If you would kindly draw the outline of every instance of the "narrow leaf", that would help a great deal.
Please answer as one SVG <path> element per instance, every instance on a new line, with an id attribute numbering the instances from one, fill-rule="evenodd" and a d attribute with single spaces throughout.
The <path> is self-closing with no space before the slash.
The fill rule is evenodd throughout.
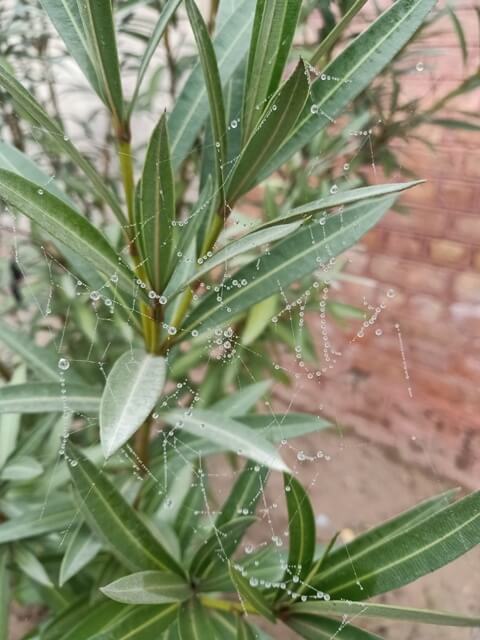
<path id="1" fill-rule="evenodd" d="M 332 561 L 327 559 L 324 569 L 311 586 L 319 587 L 336 599 L 342 598 L 358 600 L 380 594 L 405 585 L 451 562 L 468 551 L 480 542 L 480 492 L 475 492 L 404 531 L 383 541 L 372 550 L 367 549 L 362 554 L 358 554 L 349 566 L 338 569 Z"/>
<path id="2" fill-rule="evenodd" d="M 15 452 L 21 424 L 21 414 L 0 414 L 0 472 L 13 453 Z M 16 368 L 8 384 L 13 385 L 24 383 L 26 378 L 26 367 L 22 365 Z M 2 325 L 0 323 L 0 339 L 1 337 L 1 329 Z M 17 450 L 17 456 L 19 455 Z"/>
<path id="3" fill-rule="evenodd" d="M 204 489 L 202 484 L 203 480 L 197 479 L 190 488 L 181 505 L 175 521 L 174 528 L 181 545 L 182 551 L 186 549 L 190 543 L 196 531 L 205 506 L 205 502 Z"/>
<path id="4" fill-rule="evenodd" d="M 189 152 L 209 113 L 207 90 L 204 81 L 200 63 L 198 63 L 192 71 L 178 99 L 169 119 L 169 130 L 171 134 L 171 142 L 172 160 L 175 168 L 179 167 Z M 252 23 L 255 0 L 239 0 L 234 12 L 225 23 L 214 40 L 214 47 L 222 84 L 226 83 L 242 61 L 247 50 Z"/>
<path id="5" fill-rule="evenodd" d="M 341 191 L 335 194 L 305 204 L 297 207 L 284 216 L 280 216 L 271 221 L 264 223 L 257 230 L 273 227 L 272 226 L 288 224 L 292 222 L 307 218 L 315 214 L 324 213 L 329 209 L 368 200 L 375 198 L 398 193 L 424 183 L 426 181 L 420 180 L 404 183 L 377 185 L 362 187 L 351 190 Z"/>
<path id="6" fill-rule="evenodd" d="M 191 589 L 184 579 L 175 574 L 156 571 L 145 571 L 136 573 L 120 578 L 101 588 L 102 593 L 111 599 L 125 604 L 144 605 L 164 604 L 186 600 L 191 596 Z"/>
<path id="7" fill-rule="evenodd" d="M 297 413 L 291 413 L 287 414 L 249 415 L 237 418 L 242 422 L 254 430 L 258 430 L 265 438 L 274 443 L 279 443 L 283 440 L 290 440 L 294 438 L 313 433 L 329 428 L 333 426 L 331 422 L 314 415 Z"/>
<path id="8" fill-rule="evenodd" d="M 372 603 L 343 601 L 323 601 L 299 603 L 292 606 L 289 610 L 292 615 L 305 614 L 316 616 L 329 615 L 352 618 L 358 621 L 358 618 L 378 618 L 428 624 L 463 627 L 480 627 L 480 617 L 463 616 L 446 612 L 434 611 Z"/>
<path id="9" fill-rule="evenodd" d="M 108 376 L 100 405 L 100 432 L 103 452 L 107 459 L 127 442 L 147 418 L 154 407 L 164 387 L 166 376 L 166 363 L 164 358 L 151 355 L 140 349 L 135 349 L 126 352 L 116 361 Z"/>
<path id="10" fill-rule="evenodd" d="M 248 264 L 223 283 L 221 303 L 217 301 L 217 293 L 207 294 L 188 317 L 180 335 L 190 335 L 193 329 L 205 330 L 219 326 L 232 320 L 237 314 L 286 287 L 315 270 L 320 264 L 325 263 L 351 246 L 367 231 L 378 222 L 396 200 L 393 195 L 372 202 L 353 205 L 342 213 L 328 217 L 324 225 L 319 221 L 303 227 L 279 243 L 265 256 Z M 233 278 L 239 283 L 247 281 L 243 286 L 232 286 Z"/>
<path id="11" fill-rule="evenodd" d="M 271 98 L 260 121 L 247 142 L 232 172 L 227 193 L 227 199 L 230 206 L 242 195 L 246 193 L 254 186 L 258 174 L 287 137 L 304 108 L 309 94 L 309 78 L 304 64 L 301 60 L 294 73 Z"/>
<path id="12" fill-rule="evenodd" d="M 315 516 L 308 495 L 301 485 L 293 476 L 284 474 L 284 485 L 288 514 L 289 542 L 289 551 L 287 568 L 283 579 L 291 583 L 299 582 L 307 575 L 313 561 L 316 543 Z"/>
<path id="13" fill-rule="evenodd" d="M 51 587 L 54 585 L 44 567 L 35 555 L 24 545 L 15 545 L 14 552 L 14 560 L 23 573 L 36 582 L 47 587 Z"/>
<path id="14" fill-rule="evenodd" d="M 290 49 L 301 5 L 301 0 L 261 0 L 257 3 L 247 69 L 245 99 L 243 111 L 243 131 L 244 139 L 248 139 L 258 123 L 269 99 L 276 90 Z"/>
<path id="15" fill-rule="evenodd" d="M 252 307 L 248 314 L 241 336 L 241 343 L 247 347 L 253 344 L 257 339 L 261 337 L 275 315 L 279 306 L 279 295 L 274 295 L 258 303 Z"/>
<path id="16" fill-rule="evenodd" d="M 235 257 L 258 248 L 266 244 L 272 243 L 285 237 L 294 232 L 300 226 L 301 222 L 294 222 L 293 224 L 277 225 L 272 228 L 266 228 L 253 231 L 230 243 L 215 253 L 212 257 L 202 261 L 200 268 L 185 282 L 178 288 L 177 293 L 186 287 L 199 280 L 206 274 L 220 265 L 223 265 L 225 272 L 229 270 L 229 261 Z"/>
<path id="17" fill-rule="evenodd" d="M 247 385 L 225 398 L 214 403 L 210 408 L 214 412 L 233 417 L 243 416 L 255 406 L 268 392 L 271 388 L 272 384 L 271 380 L 263 380 L 263 381 Z"/>
<path id="18" fill-rule="evenodd" d="M 81 522 L 69 537 L 68 543 L 60 566 L 59 581 L 60 588 L 69 580 L 83 569 L 98 553 L 102 547 L 101 543 L 94 538 L 86 526 Z"/>
<path id="19" fill-rule="evenodd" d="M 256 636 L 255 633 L 248 623 L 244 620 L 242 616 L 238 616 L 237 623 L 236 640 L 255 640 Z"/>
<path id="20" fill-rule="evenodd" d="M 102 100 L 104 99 L 98 80 L 97 74 L 94 66 L 79 8 L 79 4 L 78 0 L 41 0 L 41 4 L 47 13 L 56 30 L 63 40 L 69 52 L 75 60 L 93 88 Z"/>
<path id="21" fill-rule="evenodd" d="M 247 528 L 257 520 L 253 517 L 239 517 L 215 529 L 206 542 L 200 548 L 193 557 L 190 568 L 190 573 L 197 578 L 206 579 L 215 570 L 219 567 L 227 563 L 230 557 L 234 552 L 238 546 Z"/>
<path id="22" fill-rule="evenodd" d="M 146 155 L 141 182 L 139 188 L 139 218 L 137 222 L 142 239 L 142 245 L 144 253 L 145 264 L 153 289 L 158 292 L 162 292 L 169 275 L 175 213 L 175 187 L 173 171 L 171 165 L 169 141 L 165 113 L 161 118 L 150 139 Z"/>
<path id="23" fill-rule="evenodd" d="M 403 47 L 411 38 L 435 4 L 435 0 L 398 0 L 375 21 L 323 70 L 323 74 L 312 84 L 311 90 L 314 109 L 306 108 L 280 149 L 269 160 L 256 177 L 256 185 L 270 175 L 328 125 L 362 92 Z"/>
<path id="24" fill-rule="evenodd" d="M 342 17 L 324 39 L 316 50 L 311 59 L 311 64 L 315 66 L 321 64 L 324 58 L 330 54 L 334 46 L 353 19 L 363 7 L 366 3 L 367 0 L 355 0 Z"/>
<path id="25" fill-rule="evenodd" d="M 118 256 L 115 251 L 100 232 L 87 220 L 61 200 L 49 193 L 38 189 L 37 185 L 13 173 L 0 169 L 0 196 L 11 206 L 17 209 L 35 222 L 52 236 L 69 247 L 73 251 L 79 254 L 107 277 L 114 275 L 118 276 L 118 286 L 127 293 L 131 293 L 134 282 L 134 275 Z"/>
<path id="26" fill-rule="evenodd" d="M 8 481 L 28 481 L 40 476 L 43 472 L 43 466 L 38 461 L 31 457 L 27 456 L 16 456 L 8 461 L 0 473 L 0 479 Z"/>
<path id="27" fill-rule="evenodd" d="M 71 522 L 75 515 L 75 511 L 72 507 L 64 505 L 56 506 L 45 509 L 35 509 L 10 519 L 0 525 L 0 544 L 17 541 L 21 539 L 32 538 L 46 534 L 66 528 Z"/>
<path id="28" fill-rule="evenodd" d="M 91 527 L 103 542 L 108 545 L 123 564 L 133 570 L 148 570 L 154 568 L 183 575 L 182 571 L 175 561 L 140 519 L 138 515 L 106 477 L 92 462 L 80 455 L 69 444 L 66 455 L 70 461 L 69 469 L 75 486 L 81 499 L 81 509 Z"/>
<path id="29" fill-rule="evenodd" d="M 25 117 L 43 132 L 47 134 L 57 148 L 64 152 L 89 179 L 96 194 L 109 205 L 121 224 L 125 223 L 125 217 L 117 197 L 104 183 L 102 178 L 88 160 L 79 152 L 56 122 L 50 117 L 32 95 L 17 81 L 0 61 L 0 84 L 19 107 L 23 116 Z"/>
<path id="30" fill-rule="evenodd" d="M 134 109 L 142 83 L 151 60 L 162 38 L 170 20 L 180 4 L 181 0 L 168 0 L 162 10 L 152 33 L 149 39 L 141 60 L 138 72 L 135 88 L 127 110 L 127 117 L 130 117 Z"/>
<path id="31" fill-rule="evenodd" d="M 182 605 L 178 613 L 178 632 L 179 640 L 205 640 L 214 638 L 213 628 L 207 610 L 200 604 L 199 600 L 195 598 Z"/>
<path id="32" fill-rule="evenodd" d="M 123 116 L 124 108 L 120 72 L 113 17 L 113 8 L 111 2 L 99 2 L 95 0 L 82 0 L 78 5 L 88 44 L 89 51 L 97 78 L 98 85 L 101 89 L 101 96 L 112 114 L 117 127 L 121 127 L 123 123 Z"/>
<path id="33" fill-rule="evenodd" d="M 130 608 L 121 605 L 110 600 L 104 600 L 93 604 L 85 597 L 75 601 L 71 605 L 64 608 L 54 617 L 47 622 L 46 626 L 42 629 L 41 640 L 90 640 L 98 633 L 104 629 L 114 625 L 117 620 L 123 618 Z"/>
<path id="34" fill-rule="evenodd" d="M 222 205 L 224 200 L 223 191 L 223 168 L 226 162 L 227 152 L 226 120 L 221 81 L 217 63 L 216 54 L 208 32 L 208 29 L 194 0 L 186 0 L 186 6 L 189 19 L 197 45 L 208 97 L 216 159 L 216 186 L 219 191 L 219 198 Z"/>
<path id="35" fill-rule="evenodd" d="M 268 475 L 268 468 L 259 466 L 252 462 L 248 462 L 240 475 L 236 481 L 227 499 L 224 503 L 215 523 L 217 528 L 236 518 L 239 513 L 251 515 L 254 515 L 257 503 L 262 495 Z"/>
<path id="36" fill-rule="evenodd" d="M 269 604 L 262 594 L 259 588 L 253 587 L 247 579 L 237 570 L 230 565 L 230 576 L 235 587 L 242 601 L 249 605 L 259 614 L 271 622 L 276 623 L 276 617 L 271 609 Z"/>
<path id="37" fill-rule="evenodd" d="M 13 352 L 19 355 L 28 366 L 35 373 L 44 381 L 59 382 L 60 378 L 58 364 L 59 356 L 54 349 L 48 346 L 38 347 L 24 332 L 20 332 L 11 328 L 6 324 L 0 321 L 0 341 Z M 66 375 L 69 382 L 81 383 L 82 379 L 76 373 L 72 367 Z"/>
<path id="38" fill-rule="evenodd" d="M 192 413 L 176 410 L 163 416 L 166 421 L 173 426 L 181 427 L 183 430 L 213 441 L 238 454 L 251 459 L 274 470 L 284 471 L 288 469 L 274 446 L 260 437 L 243 424 L 225 416 L 217 414 L 213 411 L 199 410 Z"/>
<path id="39" fill-rule="evenodd" d="M 330 640 L 333 638 L 341 640 L 382 640 L 380 636 L 370 633 L 352 625 L 347 622 L 341 622 L 324 617 L 303 614 L 288 617 L 285 622 L 293 630 L 306 640 Z"/>
<path id="40" fill-rule="evenodd" d="M 62 412 L 66 409 L 74 412 L 97 413 L 99 408 L 100 402 L 100 396 L 88 386 L 72 385 L 67 385 L 67 393 L 63 395 L 59 384 L 51 383 L 26 383 L 19 385 L 6 385 L 0 388 L 0 413 L 8 413 L 35 414 L 49 412 Z"/>
<path id="41" fill-rule="evenodd" d="M 89 637 L 88 640 L 150 640 L 161 637 L 164 631 L 167 630 L 177 617 L 178 607 L 177 603 L 176 604 L 162 605 L 146 607 L 128 607 L 124 615 L 120 616 L 114 624 L 110 624 L 106 630 L 98 634 Z M 78 640 L 85 640 L 83 637 Z"/>

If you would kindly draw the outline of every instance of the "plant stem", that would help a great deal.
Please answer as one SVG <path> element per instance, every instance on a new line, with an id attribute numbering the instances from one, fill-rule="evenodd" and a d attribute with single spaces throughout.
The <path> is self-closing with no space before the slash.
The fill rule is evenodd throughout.
<path id="1" fill-rule="evenodd" d="M 245 602 L 241 603 L 237 602 L 226 601 L 206 596 L 200 596 L 200 600 L 202 604 L 208 608 L 233 613 L 247 613 L 255 615 L 259 615 L 254 608 L 249 605 Z"/>

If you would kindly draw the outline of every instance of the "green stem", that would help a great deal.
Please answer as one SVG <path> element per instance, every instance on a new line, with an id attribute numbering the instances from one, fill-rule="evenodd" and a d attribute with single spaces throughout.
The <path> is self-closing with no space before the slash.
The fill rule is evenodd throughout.
<path id="1" fill-rule="evenodd" d="M 255 615 L 258 615 L 258 612 L 252 607 L 245 602 L 241 603 L 236 602 L 226 601 L 206 596 L 200 596 L 200 600 L 202 604 L 208 608 L 227 612 L 232 613 L 247 613 Z"/>

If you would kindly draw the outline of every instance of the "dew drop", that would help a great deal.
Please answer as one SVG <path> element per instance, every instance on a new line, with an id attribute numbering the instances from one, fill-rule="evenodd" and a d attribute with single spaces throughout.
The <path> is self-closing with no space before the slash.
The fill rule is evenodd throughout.
<path id="1" fill-rule="evenodd" d="M 338 191 L 338 186 L 334 184 L 331 188 L 330 191 L 331 194 L 336 194 Z"/>
<path id="2" fill-rule="evenodd" d="M 68 370 L 70 366 L 70 363 L 68 359 L 64 358 L 60 358 L 58 362 L 58 368 L 64 371 Z"/>
<path id="3" fill-rule="evenodd" d="M 92 301 L 98 301 L 100 298 L 100 293 L 97 291 L 92 291 L 89 296 Z"/>
<path id="4" fill-rule="evenodd" d="M 423 71 L 425 67 L 423 62 L 418 62 L 416 65 L 416 69 L 418 72 L 422 72 Z"/>

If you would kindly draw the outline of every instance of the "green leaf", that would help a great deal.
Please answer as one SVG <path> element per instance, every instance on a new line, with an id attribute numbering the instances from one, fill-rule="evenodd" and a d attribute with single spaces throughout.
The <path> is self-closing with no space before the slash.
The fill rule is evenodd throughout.
<path id="1" fill-rule="evenodd" d="M 0 168 L 16 173 L 33 182 L 64 201 L 71 206 L 74 206 L 70 199 L 57 185 L 54 178 L 43 171 L 24 153 L 7 143 L 0 141 Z"/>
<path id="2" fill-rule="evenodd" d="M 147 45 L 140 62 L 135 88 L 127 110 L 127 118 L 130 118 L 136 103 L 141 86 L 147 70 L 152 58 L 156 51 L 170 20 L 180 4 L 181 0 L 168 0 L 161 12 L 152 34 L 148 40 Z"/>
<path id="3" fill-rule="evenodd" d="M 253 408 L 268 392 L 271 388 L 272 384 L 271 380 L 263 380 L 263 381 L 247 385 L 238 390 L 226 397 L 211 405 L 210 410 L 232 417 L 242 416 Z"/>
<path id="4" fill-rule="evenodd" d="M 425 182 L 424 180 L 412 181 L 413 182 L 368 186 L 350 190 L 342 191 L 305 204 L 297 207 L 284 216 L 280 216 L 272 220 L 261 225 L 259 229 L 271 228 L 273 226 L 286 224 L 303 219 L 304 220 L 315 214 L 324 213 L 328 209 L 354 203 L 368 200 L 374 203 L 375 201 L 371 199 L 402 192 Z"/>
<path id="5" fill-rule="evenodd" d="M 16 331 L 6 324 L 0 321 L 0 341 L 5 345 L 13 352 L 19 355 L 32 371 L 44 381 L 60 382 L 60 378 L 58 365 L 59 355 L 54 349 L 49 346 L 38 347 L 24 332 Z M 69 382 L 81 383 L 82 380 L 72 367 L 66 375 Z"/>
<path id="6" fill-rule="evenodd" d="M 1 471 L 4 466 L 17 447 L 17 442 L 20 430 L 21 418 L 21 414 L 0 414 L 0 478 L 1 476 Z M 18 366 L 15 370 L 8 384 L 13 385 L 24 383 L 26 376 L 26 368 L 23 366 Z M 0 323 L 0 339 L 2 325 Z"/>
<path id="7" fill-rule="evenodd" d="M 248 314 L 241 336 L 241 343 L 246 346 L 253 344 L 263 333 L 278 310 L 279 302 L 279 295 L 274 295 L 258 303 L 252 307 Z"/>
<path id="8" fill-rule="evenodd" d="M 59 586 L 61 587 L 84 568 L 98 553 L 102 547 L 101 543 L 96 540 L 91 534 L 88 528 L 81 522 L 70 536 L 60 567 L 59 580 Z"/>
<path id="9" fill-rule="evenodd" d="M 95 0 L 82 0 L 79 4 L 80 13 L 88 45 L 89 52 L 97 78 L 97 83 L 101 90 L 101 97 L 110 111 L 114 119 L 114 125 L 120 128 L 123 124 L 124 107 L 120 72 L 113 17 L 112 2 L 99 2 Z"/>
<path id="10" fill-rule="evenodd" d="M 248 139 L 256 127 L 268 101 L 277 88 L 290 50 L 301 6 L 301 0 L 259 0 L 257 3 L 247 69 L 245 98 L 242 119 L 244 140 Z"/>
<path id="11" fill-rule="evenodd" d="M 202 514 L 202 510 L 205 506 L 205 497 L 204 480 L 199 478 L 193 483 L 183 500 L 176 518 L 174 528 L 183 551 L 187 548 L 196 532 Z"/>
<path id="12" fill-rule="evenodd" d="M 306 103 L 309 93 L 309 79 L 304 63 L 300 61 L 295 71 L 290 77 L 271 98 L 260 121 L 248 140 L 232 172 L 227 192 L 227 200 L 230 206 L 242 195 L 246 193 L 255 185 L 258 174 L 287 137 L 302 111 Z"/>
<path id="13" fill-rule="evenodd" d="M 243 424 L 223 415 L 211 411 L 203 410 L 191 411 L 174 410 L 162 416 L 172 426 L 180 427 L 184 430 L 219 444 L 226 449 L 256 461 L 261 464 L 278 471 L 288 471 L 287 467 L 272 444 L 260 437 Z"/>
<path id="14" fill-rule="evenodd" d="M 361 618 L 379 618 L 438 625 L 465 627 L 480 627 L 480 617 L 463 616 L 447 612 L 435 611 L 362 602 L 349 602 L 343 601 L 326 601 L 308 602 L 295 604 L 288 610 L 292 615 L 305 614 L 314 616 L 331 615 L 342 617 L 346 616 L 357 621 Z"/>
<path id="15" fill-rule="evenodd" d="M 322 564 L 322 569 L 339 571 L 355 563 L 358 558 L 367 553 L 374 554 L 376 549 L 384 543 L 384 541 L 404 532 L 413 526 L 425 520 L 450 504 L 452 498 L 457 491 L 450 490 L 439 495 L 423 501 L 411 508 L 371 529 L 359 535 L 350 543 L 332 550 Z"/>
<path id="16" fill-rule="evenodd" d="M 307 225 L 276 245 L 267 255 L 248 264 L 223 283 L 221 303 L 217 301 L 217 292 L 207 294 L 187 318 L 180 335 L 190 335 L 193 329 L 204 331 L 232 321 L 235 316 L 276 292 L 309 274 L 322 264 L 349 248 L 387 212 L 395 201 L 395 196 L 388 196 L 371 202 L 354 205 L 340 214 L 329 216 L 323 225 L 320 220 Z M 233 278 L 239 283 L 246 281 L 245 285 L 235 287 L 232 283 Z"/>
<path id="17" fill-rule="evenodd" d="M 10 579 L 8 567 L 9 559 L 9 551 L 7 547 L 1 547 L 0 550 L 0 640 L 8 640 L 9 636 L 9 624 L 10 602 Z"/>
<path id="18" fill-rule="evenodd" d="M 316 616 L 302 614 L 288 617 L 285 621 L 288 626 L 306 640 L 330 640 L 333 638 L 341 640 L 381 640 L 380 636 L 370 633 L 352 625 L 327 618 Z"/>
<path id="19" fill-rule="evenodd" d="M 117 621 L 123 619 L 131 609 L 109 600 L 92 603 L 87 600 L 81 599 L 80 601 L 76 601 L 70 606 L 62 610 L 42 631 L 41 640 L 92 640 L 100 631 L 114 626 Z"/>
<path id="20" fill-rule="evenodd" d="M 14 548 L 14 560 L 23 573 L 24 573 L 34 581 L 46 587 L 53 587 L 53 584 L 49 576 L 44 567 L 38 559 L 25 545 L 17 544 Z"/>
<path id="21" fill-rule="evenodd" d="M 322 41 L 311 58 L 311 64 L 315 66 L 320 64 L 323 60 L 324 57 L 328 56 L 334 46 L 353 19 L 366 3 L 367 0 L 354 0 L 351 5 L 339 21 L 335 25 L 334 27 Z"/>
<path id="22" fill-rule="evenodd" d="M 227 563 L 229 559 L 239 544 L 247 528 L 255 522 L 256 518 L 252 517 L 239 517 L 217 528 L 202 545 L 193 557 L 190 568 L 190 574 L 198 578 L 207 578 L 215 570 Z"/>
<path id="23" fill-rule="evenodd" d="M 480 542 L 480 491 L 472 494 L 418 523 L 355 556 L 348 566 L 337 567 L 331 558 L 327 559 L 323 569 L 311 586 L 318 587 L 335 599 L 343 598 L 357 600 L 368 598 L 403 586 L 451 562 L 475 546 Z"/>
<path id="24" fill-rule="evenodd" d="M 81 509 L 92 529 L 106 545 L 110 547 L 120 561 L 132 570 L 148 570 L 154 568 L 183 575 L 183 571 L 151 532 L 143 523 L 137 514 L 103 473 L 88 459 L 78 454 L 74 448 L 68 445 L 66 453 L 70 462 L 69 469 L 75 486 L 81 499 Z"/>
<path id="25" fill-rule="evenodd" d="M 255 640 L 256 636 L 252 628 L 245 621 L 242 616 L 238 616 L 237 621 L 236 640 Z"/>
<path id="26" fill-rule="evenodd" d="M 290 413 L 284 415 L 280 414 L 254 415 L 250 415 L 239 417 L 238 420 L 244 423 L 252 429 L 260 431 L 265 438 L 274 443 L 279 443 L 283 440 L 288 440 L 329 428 L 333 426 L 331 422 L 314 415 L 297 413 Z"/>
<path id="27" fill-rule="evenodd" d="M 11 206 L 17 209 L 35 222 L 53 237 L 63 243 L 73 251 L 78 254 L 109 278 L 113 275 L 118 276 L 118 286 L 127 293 L 131 293 L 136 277 L 124 263 L 104 237 L 92 224 L 64 202 L 51 194 L 38 189 L 37 185 L 11 172 L 0 170 L 0 196 Z"/>
<path id="28" fill-rule="evenodd" d="M 178 631 L 180 640 L 205 640 L 214 638 L 213 628 L 207 611 L 195 597 L 188 602 L 182 605 L 178 613 Z"/>
<path id="29" fill-rule="evenodd" d="M 137 224 L 141 235 L 145 266 L 153 289 L 158 292 L 163 291 L 166 282 L 170 273 L 170 263 L 172 250 L 173 230 L 173 225 L 175 218 L 175 187 L 173 171 L 171 165 L 169 141 L 165 113 L 161 118 L 150 139 L 146 155 L 142 178 L 139 187 L 139 203 Z"/>
<path id="30" fill-rule="evenodd" d="M 430 121 L 430 123 L 447 128 L 464 130 L 471 131 L 480 131 L 480 125 L 470 122 L 466 120 L 458 120 L 450 118 L 437 118 Z"/>
<path id="31" fill-rule="evenodd" d="M 284 474 L 284 485 L 288 514 L 289 542 L 289 551 L 287 568 L 283 579 L 295 587 L 295 581 L 299 582 L 307 575 L 313 561 L 316 544 L 315 516 L 308 496 L 301 484 L 291 475 Z"/>
<path id="32" fill-rule="evenodd" d="M 47 13 L 56 30 L 63 40 L 69 52 L 75 60 L 97 94 L 104 99 L 99 85 L 97 75 L 93 64 L 88 42 L 82 21 L 78 0 L 40 0 L 43 7 Z"/>
<path id="33" fill-rule="evenodd" d="M 254 515 L 259 498 L 263 495 L 263 491 L 268 477 L 268 468 L 263 466 L 259 467 L 256 463 L 249 461 L 235 483 L 216 520 L 215 525 L 218 528 L 235 518 L 240 513 L 246 515 L 245 511 L 250 515 Z"/>
<path id="34" fill-rule="evenodd" d="M 466 65 L 468 58 L 468 47 L 464 30 L 456 12 L 451 7 L 447 5 L 446 10 L 449 16 L 457 36 L 460 47 L 462 54 L 463 64 Z"/>
<path id="35" fill-rule="evenodd" d="M 198 63 L 192 71 L 181 93 L 169 118 L 169 130 L 171 134 L 171 150 L 174 169 L 178 168 L 188 154 L 209 113 L 207 90 L 204 81 L 200 63 Z M 255 0 L 240 0 L 234 12 L 225 23 L 214 40 L 214 47 L 222 84 L 228 81 L 244 57 L 247 50 L 252 22 Z"/>
<path id="36" fill-rule="evenodd" d="M 405 45 L 416 31 L 434 5 L 436 0 L 398 0 L 349 45 L 335 60 L 322 70 L 325 78 L 320 77 L 312 84 L 311 91 L 312 101 L 315 106 L 313 114 L 310 107 L 306 108 L 282 146 L 256 176 L 256 185 L 271 174 L 327 126 L 360 94 Z"/>
<path id="37" fill-rule="evenodd" d="M 173 623 L 177 616 L 178 608 L 178 604 L 163 605 L 146 607 L 129 607 L 125 614 L 119 617 L 115 623 L 111 625 L 104 631 L 90 638 L 93 640 L 150 640 L 161 637 L 160 635 Z"/>
<path id="38" fill-rule="evenodd" d="M 27 383 L 16 385 L 6 385 L 0 388 L 0 414 L 7 413 L 35 414 L 49 412 L 61 412 L 65 410 L 76 412 L 97 413 L 100 405 L 100 398 L 96 392 L 86 385 L 66 385 L 67 393 L 63 395 L 59 384 L 51 383 Z"/>
<path id="39" fill-rule="evenodd" d="M 235 587 L 240 597 L 241 601 L 250 606 L 259 614 L 271 622 L 276 623 L 276 617 L 269 604 L 258 587 L 252 587 L 248 579 L 246 579 L 236 568 L 235 570 L 230 563 L 230 576 Z"/>
<path id="40" fill-rule="evenodd" d="M 186 0 L 186 6 L 189 19 L 197 45 L 204 78 L 207 91 L 215 149 L 216 163 L 216 187 L 219 191 L 219 199 L 222 206 L 224 199 L 223 190 L 224 192 L 223 168 L 226 162 L 227 154 L 227 141 L 225 108 L 223 100 L 221 80 L 217 63 L 216 54 L 205 23 L 194 0 Z"/>
<path id="41" fill-rule="evenodd" d="M 237 256 L 281 239 L 289 235 L 301 226 L 299 221 L 292 224 L 280 225 L 270 228 L 255 230 L 230 243 L 215 253 L 212 257 L 202 261 L 200 268 L 185 282 L 181 284 L 176 294 L 186 287 L 197 281 L 214 268 L 223 265 L 225 272 L 229 270 L 229 261 Z"/>
<path id="42" fill-rule="evenodd" d="M 35 125 L 53 141 L 56 147 L 66 154 L 74 163 L 89 179 L 95 193 L 103 200 L 108 203 L 122 225 L 126 222 L 124 214 L 116 196 L 104 183 L 102 178 L 86 158 L 79 152 L 56 122 L 50 117 L 30 93 L 14 78 L 6 67 L 0 62 L 0 84 L 12 98 L 21 111 L 22 115 Z"/>
<path id="43" fill-rule="evenodd" d="M 163 389 L 166 378 L 166 360 L 162 357 L 151 355 L 140 349 L 134 349 L 128 351 L 118 358 L 108 376 L 100 405 L 100 432 L 102 447 L 105 457 L 108 458 L 121 448 L 146 420 L 154 407 Z"/>
<path id="44" fill-rule="evenodd" d="M 31 457 L 27 456 L 19 456 L 11 459 L 6 463 L 0 474 L 0 479 L 7 481 L 26 481 L 31 480 L 39 476 L 43 473 L 43 467 L 38 461 Z"/>
<path id="45" fill-rule="evenodd" d="M 111 599 L 125 604 L 144 605 L 164 604 L 187 600 L 191 595 L 191 589 L 184 579 L 175 574 L 156 571 L 144 571 L 125 576 L 114 581 L 100 589 L 104 595 Z"/>
<path id="46" fill-rule="evenodd" d="M 66 528 L 75 516 L 75 512 L 72 507 L 63 504 L 51 506 L 53 507 L 33 509 L 0 524 L 0 544 L 17 541 L 21 539 L 32 538 Z"/>

